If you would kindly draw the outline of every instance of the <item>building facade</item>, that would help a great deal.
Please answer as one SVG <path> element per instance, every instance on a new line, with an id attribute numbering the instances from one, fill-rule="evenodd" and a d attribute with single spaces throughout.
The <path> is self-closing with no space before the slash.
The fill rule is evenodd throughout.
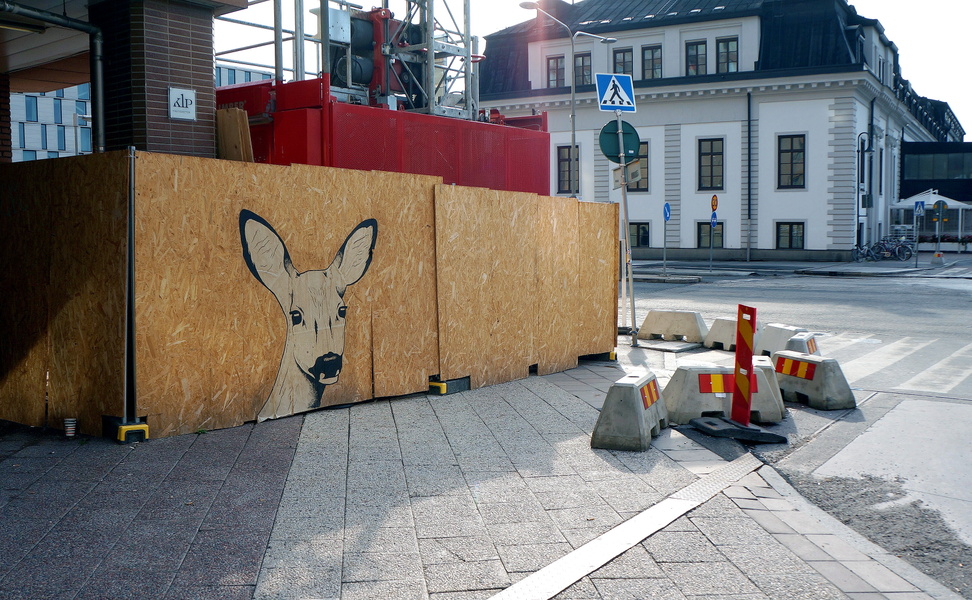
<path id="1" fill-rule="evenodd" d="M 899 198 L 902 143 L 961 141 L 965 132 L 946 104 L 919 97 L 901 74 L 897 50 L 877 20 L 863 18 L 843 0 L 585 0 L 572 5 L 558 0 L 546 0 L 539 7 L 562 24 L 539 12 L 535 19 L 487 36 L 486 59 L 481 66 L 481 104 L 509 116 L 547 112 L 552 144 L 551 193 L 569 195 L 572 188 L 570 153 L 570 91 L 575 90 L 578 189 L 581 199 L 620 202 L 621 192 L 612 188 L 612 164 L 599 150 L 598 131 L 616 115 L 599 110 L 593 74 L 624 73 L 633 76 L 636 112 L 623 115 L 640 137 L 641 181 L 629 184 L 627 197 L 633 255 L 637 258 L 660 256 L 663 246 L 684 257 L 707 254 L 710 241 L 722 257 L 844 258 L 858 239 L 871 242 L 889 233 L 890 206 Z M 710 238 L 713 195 L 719 199 L 715 227 Z M 577 31 L 617 39 L 606 45 Z M 663 218 L 665 204 L 670 206 L 670 221 Z"/>
<path id="2" fill-rule="evenodd" d="M 80 85 L 45 93 L 13 93 L 9 94 L 12 136 L 12 162 L 18 162 L 92 153 L 91 106 L 90 84 Z M 225 65 L 216 65 L 215 70 L 215 81 L 216 87 L 238 83 L 268 79 L 273 75 L 267 72 L 235 68 Z"/>
<path id="3" fill-rule="evenodd" d="M 12 161 L 16 162 L 92 153 L 91 107 L 90 84 L 83 84 L 47 93 L 10 93 Z"/>

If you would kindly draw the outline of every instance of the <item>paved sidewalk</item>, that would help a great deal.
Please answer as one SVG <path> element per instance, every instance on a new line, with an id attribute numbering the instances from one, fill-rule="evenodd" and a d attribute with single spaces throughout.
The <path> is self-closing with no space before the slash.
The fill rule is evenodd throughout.
<path id="1" fill-rule="evenodd" d="M 65 440 L 52 434 L 4 426 L 0 436 L 0 600 L 50 598 L 285 599 L 358 598 L 464 600 L 532 597 L 529 591 L 566 587 L 556 598 L 766 599 L 834 598 L 915 600 L 956 596 L 805 503 L 774 471 L 743 452 L 721 456 L 700 445 L 691 430 L 665 430 L 646 453 L 592 450 L 588 441 L 609 384 L 624 374 L 616 363 L 588 363 L 565 373 L 528 379 L 443 397 L 421 395 L 330 410 L 226 430 L 121 446 L 99 439 Z M 622 364 L 643 367 L 664 358 L 631 359 Z"/>

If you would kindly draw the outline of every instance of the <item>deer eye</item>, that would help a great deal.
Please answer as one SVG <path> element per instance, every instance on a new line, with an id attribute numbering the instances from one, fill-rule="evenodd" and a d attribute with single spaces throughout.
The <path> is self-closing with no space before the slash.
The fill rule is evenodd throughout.
<path id="1" fill-rule="evenodd" d="M 346 318 L 347 310 L 347 306 L 340 306 L 338 310 L 338 314 L 339 318 Z"/>
<path id="2" fill-rule="evenodd" d="M 295 310 L 290 312 L 291 321 L 294 326 L 301 324 L 303 320 L 302 314 L 297 310 Z"/>

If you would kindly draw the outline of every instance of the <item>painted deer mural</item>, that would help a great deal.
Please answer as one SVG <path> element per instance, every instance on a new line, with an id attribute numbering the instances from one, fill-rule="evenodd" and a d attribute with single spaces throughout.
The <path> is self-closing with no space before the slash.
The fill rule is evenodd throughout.
<path id="1" fill-rule="evenodd" d="M 373 218 L 363 221 L 353 229 L 326 269 L 300 272 L 295 269 L 284 242 L 268 222 L 251 211 L 242 210 L 238 218 L 244 259 L 253 276 L 272 292 L 283 311 L 288 327 L 284 351 L 273 388 L 258 417 L 260 421 L 296 413 L 319 407 L 325 386 L 336 383 L 340 374 L 345 346 L 345 326 L 348 308 L 344 298 L 347 288 L 361 279 L 369 268 L 377 238 L 377 223 Z"/>

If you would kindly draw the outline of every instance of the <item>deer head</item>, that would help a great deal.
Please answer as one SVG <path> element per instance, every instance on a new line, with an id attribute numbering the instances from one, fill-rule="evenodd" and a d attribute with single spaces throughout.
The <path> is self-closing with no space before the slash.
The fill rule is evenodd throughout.
<path id="1" fill-rule="evenodd" d="M 348 307 L 344 300 L 347 288 L 361 279 L 369 268 L 377 238 L 377 223 L 373 218 L 363 221 L 353 229 L 326 269 L 300 272 L 295 269 L 284 242 L 267 221 L 248 210 L 241 210 L 239 219 L 244 261 L 254 277 L 273 293 L 283 312 L 288 327 L 284 351 L 274 386 L 258 418 L 262 420 L 319 407 L 325 387 L 336 382 L 341 372 L 345 343 L 345 329 Z"/>

